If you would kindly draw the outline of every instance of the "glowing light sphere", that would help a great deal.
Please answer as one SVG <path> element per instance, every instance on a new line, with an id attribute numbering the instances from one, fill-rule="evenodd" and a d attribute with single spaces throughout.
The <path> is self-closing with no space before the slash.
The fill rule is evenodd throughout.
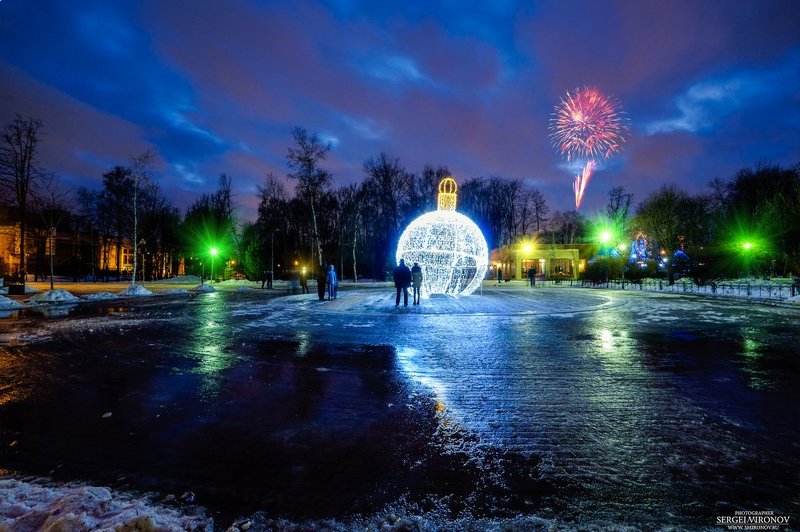
<path id="1" fill-rule="evenodd" d="M 488 263 L 488 248 L 485 238 L 476 224 L 466 216 L 455 211 L 456 203 L 456 182 L 448 176 L 439 184 L 438 210 L 421 215 L 410 223 L 399 239 L 396 255 L 397 263 L 402 258 L 410 268 L 416 262 L 421 266 L 423 275 L 422 292 L 423 297 L 428 297 L 432 294 L 443 294 L 455 296 L 462 296 L 471 294 L 478 288 L 485 275 Z"/>

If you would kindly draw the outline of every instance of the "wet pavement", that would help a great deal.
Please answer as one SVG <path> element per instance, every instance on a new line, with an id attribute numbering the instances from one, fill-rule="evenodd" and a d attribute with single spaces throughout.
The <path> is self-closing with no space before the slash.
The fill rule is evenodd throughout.
<path id="1" fill-rule="evenodd" d="M 321 302 L 304 295 L 265 300 L 262 293 L 234 292 L 80 305 L 58 319 L 20 313 L 0 321 L 0 469 L 103 484 L 118 488 L 178 494 L 191 489 L 211 511 L 226 517 L 258 511 L 295 520 L 338 518 L 383 511 L 388 504 L 411 513 L 435 512 L 444 520 L 474 516 L 501 520 L 529 514 L 559 522 L 651 528 L 672 524 L 692 528 L 713 526 L 716 517 L 740 510 L 768 510 L 797 519 L 800 502 L 800 311 L 697 297 L 566 288 L 492 289 L 463 300 L 426 300 L 422 306 L 394 309 L 393 294 L 375 290 L 343 291 L 336 302 Z"/>

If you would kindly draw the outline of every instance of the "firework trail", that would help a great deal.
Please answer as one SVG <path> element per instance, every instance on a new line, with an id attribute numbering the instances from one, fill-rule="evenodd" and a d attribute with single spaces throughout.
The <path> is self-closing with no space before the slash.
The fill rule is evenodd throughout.
<path id="1" fill-rule="evenodd" d="M 582 173 L 576 176 L 573 185 L 577 211 L 582 200 L 585 189 L 597 165 L 596 159 L 606 159 L 618 152 L 625 140 L 624 135 L 628 128 L 626 120 L 617 101 L 604 95 L 593 87 L 576 88 L 572 94 L 568 92 L 559 105 L 550 121 L 551 138 L 554 146 L 566 160 L 586 159 Z"/>

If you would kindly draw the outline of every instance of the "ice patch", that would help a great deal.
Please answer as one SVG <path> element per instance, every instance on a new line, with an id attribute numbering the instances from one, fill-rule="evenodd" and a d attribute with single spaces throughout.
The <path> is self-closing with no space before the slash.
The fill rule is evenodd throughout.
<path id="1" fill-rule="evenodd" d="M 108 292 L 99 292 L 95 293 L 87 294 L 81 297 L 88 301 L 109 300 L 114 299 L 118 299 L 119 297 L 118 295 Z"/>
<path id="2" fill-rule="evenodd" d="M 51 303 L 74 302 L 80 301 L 78 300 L 80 299 L 64 289 L 54 289 L 36 295 L 30 298 L 27 302 L 34 304 Z"/>
<path id="3" fill-rule="evenodd" d="M 121 296 L 126 297 L 133 297 L 152 296 L 154 293 L 140 285 L 133 285 L 118 294 Z"/>

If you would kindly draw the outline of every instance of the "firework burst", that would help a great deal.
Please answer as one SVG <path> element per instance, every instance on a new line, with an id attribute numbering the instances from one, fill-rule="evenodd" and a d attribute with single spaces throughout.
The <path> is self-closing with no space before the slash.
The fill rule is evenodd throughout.
<path id="1" fill-rule="evenodd" d="M 597 164 L 595 159 L 607 159 L 621 149 L 628 128 L 626 120 L 617 101 L 603 94 L 595 87 L 583 87 L 565 95 L 550 121 L 550 134 L 554 147 L 569 161 L 576 159 L 586 160 L 582 173 L 575 178 L 574 186 L 577 210 L 580 205 L 586 186 Z"/>

